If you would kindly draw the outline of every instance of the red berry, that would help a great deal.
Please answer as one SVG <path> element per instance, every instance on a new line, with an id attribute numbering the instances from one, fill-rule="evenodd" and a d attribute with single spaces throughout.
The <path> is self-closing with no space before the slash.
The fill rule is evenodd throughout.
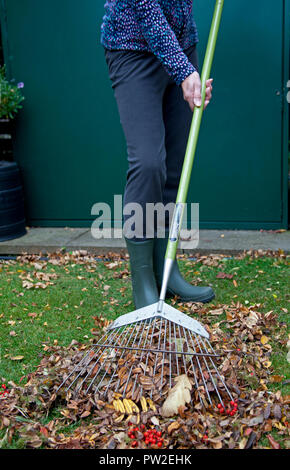
<path id="1" fill-rule="evenodd" d="M 160 440 L 157 445 L 160 449 L 162 447 L 162 443 Z"/>
<path id="2" fill-rule="evenodd" d="M 152 439 L 152 444 L 156 444 L 156 439 Z"/>
<path id="3" fill-rule="evenodd" d="M 136 427 L 132 430 L 135 432 L 139 431 L 139 429 L 140 428 Z"/>
<path id="4" fill-rule="evenodd" d="M 145 439 L 145 444 L 148 445 L 150 441 L 148 440 L 150 439 Z"/>
<path id="5" fill-rule="evenodd" d="M 220 414 L 224 413 L 224 408 L 220 408 Z"/>
<path id="6" fill-rule="evenodd" d="M 129 424 L 127 425 L 132 426 L 132 423 L 130 422 L 127 423 Z"/>
<path id="7" fill-rule="evenodd" d="M 231 411 L 229 408 L 226 412 L 229 416 L 231 412 Z"/>
<path id="8" fill-rule="evenodd" d="M 133 441 L 132 443 L 132 447 L 137 447 L 138 443 L 137 441 Z"/>
<path id="9" fill-rule="evenodd" d="M 233 407 L 235 404 L 236 403 L 232 400 L 230 403 L 231 406 Z"/>
<path id="10" fill-rule="evenodd" d="M 143 424 L 141 424 L 141 429 L 144 430 L 145 429 L 145 425 Z"/>
<path id="11" fill-rule="evenodd" d="M 203 440 L 207 440 L 208 438 L 209 437 L 205 434 L 203 437 Z"/>
<path id="12" fill-rule="evenodd" d="M 223 406 L 219 403 L 217 406 L 218 409 L 221 409 L 222 407 Z"/>
<path id="13" fill-rule="evenodd" d="M 157 434 L 158 437 L 161 437 L 162 436 L 162 432 L 160 431 L 158 431 Z"/>
<path id="14" fill-rule="evenodd" d="M 230 414 L 230 416 L 234 416 L 235 412 L 233 411 L 231 411 Z"/>

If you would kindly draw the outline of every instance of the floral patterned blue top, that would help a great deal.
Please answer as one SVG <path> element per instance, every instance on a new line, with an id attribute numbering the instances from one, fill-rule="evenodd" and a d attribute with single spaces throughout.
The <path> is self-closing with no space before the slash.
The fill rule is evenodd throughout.
<path id="1" fill-rule="evenodd" d="M 195 70 L 183 50 L 198 42 L 197 30 L 192 14 L 192 0 L 107 0 L 105 4 L 105 14 L 101 28 L 101 42 L 104 47 L 111 50 L 120 49 L 148 51 L 154 53 L 164 66 L 167 72 L 175 81 L 178 85 Z"/>

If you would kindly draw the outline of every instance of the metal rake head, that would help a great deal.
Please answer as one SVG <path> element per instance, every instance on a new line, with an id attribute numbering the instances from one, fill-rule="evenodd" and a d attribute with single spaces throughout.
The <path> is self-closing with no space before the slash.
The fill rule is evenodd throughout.
<path id="1" fill-rule="evenodd" d="M 213 405 L 217 398 L 224 408 L 227 401 L 233 398 L 215 362 L 221 357 L 215 353 L 208 339 L 209 335 L 200 323 L 166 304 L 162 313 L 156 311 L 157 304 L 150 306 L 125 315 L 117 319 L 95 345 L 81 358 L 77 355 L 75 367 L 58 388 L 66 384 L 66 391 L 72 390 L 75 396 L 81 391 L 85 394 L 92 393 L 105 397 L 112 393 L 119 393 L 125 398 L 131 399 L 137 403 L 143 395 L 147 395 L 155 401 L 167 396 L 168 390 L 174 386 L 174 378 L 185 373 L 190 379 L 193 385 L 192 399 L 195 403 L 198 399 L 203 406 Z"/>

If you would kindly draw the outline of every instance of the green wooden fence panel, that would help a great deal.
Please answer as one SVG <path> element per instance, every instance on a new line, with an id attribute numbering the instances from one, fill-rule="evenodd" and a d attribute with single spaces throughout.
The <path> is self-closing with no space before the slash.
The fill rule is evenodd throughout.
<path id="1" fill-rule="evenodd" d="M 40 226 L 90 226 L 93 219 L 91 208 L 95 202 L 103 201 L 112 204 L 114 194 L 122 194 L 126 175 L 126 148 L 99 38 L 103 11 L 103 1 L 53 0 L 42 2 L 35 0 L 1 0 L 1 24 L 5 58 L 10 77 L 25 83 L 24 93 L 26 98 L 23 108 L 17 118 L 13 152 L 21 168 L 24 182 L 28 224 Z M 286 83 L 288 78 L 289 30 L 286 18 L 289 11 L 289 1 L 277 0 L 226 0 L 213 71 L 215 87 L 213 101 L 206 113 L 202 127 L 189 195 L 189 202 L 200 202 L 201 228 L 246 228 L 250 229 L 287 227 L 287 138 L 288 108 L 286 100 Z M 199 51 L 202 62 L 214 4 L 214 0 L 194 0 L 194 11 L 200 35 Z"/>

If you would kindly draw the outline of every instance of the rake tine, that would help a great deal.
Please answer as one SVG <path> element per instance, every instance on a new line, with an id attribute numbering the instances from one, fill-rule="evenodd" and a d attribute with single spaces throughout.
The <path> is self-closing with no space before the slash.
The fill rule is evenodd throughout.
<path id="1" fill-rule="evenodd" d="M 221 375 L 216 367 L 215 363 L 214 362 L 210 356 L 209 356 L 211 363 L 215 370 L 217 375 L 225 388 L 228 394 L 231 399 L 232 401 L 233 399 L 232 395 L 227 386 Z M 214 351 L 209 341 L 207 340 L 206 340 L 210 347 L 212 351 Z M 202 338 L 201 339 L 202 343 L 204 344 L 204 342 Z M 206 348 L 204 345 L 205 348 L 206 350 Z"/>
<path id="2" fill-rule="evenodd" d="M 161 316 L 160 323 L 161 323 L 159 329 L 158 347 L 159 350 L 160 348 L 161 335 L 162 327 L 163 320 Z M 156 352 L 155 357 L 155 361 L 153 373 L 153 376 L 155 376 L 156 368 L 158 359 L 158 355 Z M 152 399 L 153 393 L 153 389 L 152 387 L 150 394 L 151 399 Z"/>
<path id="3" fill-rule="evenodd" d="M 205 364 L 209 374 L 214 387 L 216 392 L 223 407 L 225 408 L 225 406 L 222 397 L 221 397 L 217 387 L 215 381 L 212 376 L 212 374 L 208 365 L 207 361 L 205 357 L 203 357 L 203 360 Z M 201 351 L 203 351 L 203 350 L 199 342 L 198 338 L 194 333 L 196 340 Z"/>
<path id="4" fill-rule="evenodd" d="M 135 341 L 137 337 L 137 336 L 139 333 L 142 326 L 142 322 L 139 323 L 139 327 L 138 332 L 137 330 L 134 338 L 133 343 L 133 345 Z M 115 391 L 117 390 L 120 383 L 121 379 L 119 378 L 117 383 L 115 387 Z M 121 356 L 121 359 L 124 353 L 124 350 Z M 129 343 L 130 339 L 129 337 L 129 340 L 127 344 Z M 144 331 L 144 327 L 143 325 L 143 329 Z M 138 326 L 138 323 L 137 324 Z"/>
<path id="5" fill-rule="evenodd" d="M 100 350 L 101 348 L 99 347 L 97 351 L 94 352 L 89 361 L 85 364 L 82 363 L 86 361 L 85 360 L 90 354 L 90 353 L 94 351 L 94 348 L 91 349 L 86 355 L 83 359 L 80 364 L 78 364 L 64 381 L 63 384 L 75 373 L 73 372 L 77 372 L 78 368 L 82 365 L 81 369 L 80 369 L 79 373 L 74 379 L 70 385 L 66 388 L 66 391 L 68 391 L 84 371 L 84 367 L 88 366 L 95 356 Z M 115 337 L 117 333 L 116 331 L 113 337 Z M 112 332 L 109 336 L 110 337 L 112 336 Z M 104 338 L 106 335 L 103 336 L 103 337 Z"/>
<path id="6" fill-rule="evenodd" d="M 177 374 L 179 377 L 179 364 L 178 360 L 177 347 L 176 329 L 175 323 L 173 324 L 174 326 L 174 331 L 175 345 L 175 349 L 176 353 L 175 356 L 176 360 Z"/>
<path id="7" fill-rule="evenodd" d="M 123 392 L 123 397 L 125 397 L 126 392 L 131 374 L 134 365 L 132 365 L 129 372 L 128 377 L 125 388 Z M 142 343 L 143 333 L 146 325 L 147 325 L 148 320 L 146 320 L 146 321 L 143 328 L 138 345 L 139 348 Z M 149 319 L 149 324 L 147 330 L 146 337 L 144 341 L 144 346 L 146 343 L 149 331 L 149 327 L 152 322 L 152 319 Z M 141 355 L 139 361 L 141 362 L 144 352 L 145 351 L 141 351 Z"/>
<path id="8" fill-rule="evenodd" d="M 196 389 L 197 389 L 198 395 L 202 406 L 204 406 L 204 404 L 201 397 L 199 390 L 199 386 L 197 380 L 195 369 L 195 367 L 193 363 L 192 356 L 190 356 L 189 355 L 191 364 L 194 377 Z M 189 348 L 189 344 L 188 342 L 187 335 L 186 331 L 184 327 L 181 328 L 183 328 L 183 332 L 186 340 L 187 347 Z"/>
<path id="9" fill-rule="evenodd" d="M 196 359 L 201 376 L 205 389 L 207 396 L 211 405 L 212 405 L 212 401 L 207 387 L 203 373 L 201 367 L 200 363 L 199 358 L 200 357 L 196 356 Z M 189 331 L 189 333 L 191 340 L 194 352 L 196 352 L 196 350 L 194 342 L 191 331 Z"/>
<path id="10" fill-rule="evenodd" d="M 98 384 L 96 390 L 97 391 L 100 387 L 103 382 L 104 379 L 107 374 L 107 373 L 110 368 L 111 364 L 110 362 L 101 380 Z M 92 380 L 89 386 L 86 391 L 86 395 L 90 389 L 95 381 L 101 370 L 101 367 Z M 127 338 L 130 331 L 130 329 L 124 329 L 125 333 L 126 332 L 123 340 L 120 346 L 122 346 L 124 342 Z M 133 333 L 136 328 L 138 324 L 139 323 L 136 323 L 127 341 L 127 346 L 133 334 Z M 125 350 L 124 349 L 119 359 L 121 359 L 123 356 L 125 352 Z"/>
<path id="11" fill-rule="evenodd" d="M 108 349 L 109 348 L 104 348 L 102 353 L 101 354 L 98 358 L 96 363 L 92 365 L 92 366 L 88 372 L 87 373 L 87 374 L 78 386 L 76 390 L 76 393 L 78 393 L 81 388 L 82 388 L 83 384 L 91 374 L 96 366 L 99 362 Z M 120 329 L 120 327 L 113 337 L 113 340 L 117 335 L 117 334 Z M 123 331 L 119 337 L 119 340 L 123 335 Z M 99 371 L 101 371 L 101 369 L 103 368 L 99 367 Z M 98 348 L 101 349 L 101 348 L 102 347 Z M 74 382 L 76 380 L 75 378 Z M 73 384 L 69 385 L 72 386 L 72 385 Z M 86 396 L 86 393 L 85 394 Z"/>
<path id="12" fill-rule="evenodd" d="M 130 370 L 126 384 L 125 389 L 123 392 L 123 396 L 125 396 L 125 392 L 127 388 L 131 373 L 132 369 L 134 365 L 135 364 L 132 364 Z M 142 333 L 140 336 L 139 343 L 138 343 L 140 347 L 140 343 L 142 339 L 143 334 L 147 321 L 147 319 L 145 323 L 144 321 Z M 133 341 L 133 345 L 135 341 L 137 336 L 138 335 L 140 334 L 140 330 L 142 326 L 142 322 L 140 322 L 139 330 L 136 332 L 135 337 Z M 118 387 L 121 380 L 122 379 L 119 379 L 116 385 L 115 390 L 116 391 Z M 124 352 L 123 352 L 120 358 L 123 356 Z M 115 373 L 114 374 L 115 376 Z"/>
<path id="13" fill-rule="evenodd" d="M 182 355 L 184 368 L 185 370 L 185 374 L 187 374 L 187 368 L 186 361 L 184 355 Z M 182 342 L 183 337 L 182 339 L 180 327 L 178 324 L 179 337 Z M 183 342 L 182 345 L 182 351 L 180 352 L 183 352 Z"/>
<path id="14" fill-rule="evenodd" d="M 147 353 L 145 365 L 145 370 L 146 372 L 149 356 L 150 352 L 150 348 L 152 344 L 154 333 L 157 317 L 154 317 L 154 324 L 152 328 L 150 344 L 148 349 L 149 349 Z M 132 392 L 132 397 L 134 393 L 137 380 L 137 374 L 136 376 Z M 142 394 L 143 388 L 141 384 L 140 389 L 140 394 Z"/>
<path id="15" fill-rule="evenodd" d="M 171 343 L 171 322 L 169 322 L 169 343 L 170 347 L 169 362 L 169 374 L 170 388 L 172 388 L 172 364 Z"/>
<path id="16" fill-rule="evenodd" d="M 164 366 L 165 354 L 163 351 L 162 360 L 162 364 L 161 379 L 161 383 L 160 396 L 162 393 L 162 388 L 163 378 Z M 165 328 L 164 337 L 163 348 L 165 351 L 166 345 L 166 341 L 167 325 L 167 320 L 165 320 Z"/>

